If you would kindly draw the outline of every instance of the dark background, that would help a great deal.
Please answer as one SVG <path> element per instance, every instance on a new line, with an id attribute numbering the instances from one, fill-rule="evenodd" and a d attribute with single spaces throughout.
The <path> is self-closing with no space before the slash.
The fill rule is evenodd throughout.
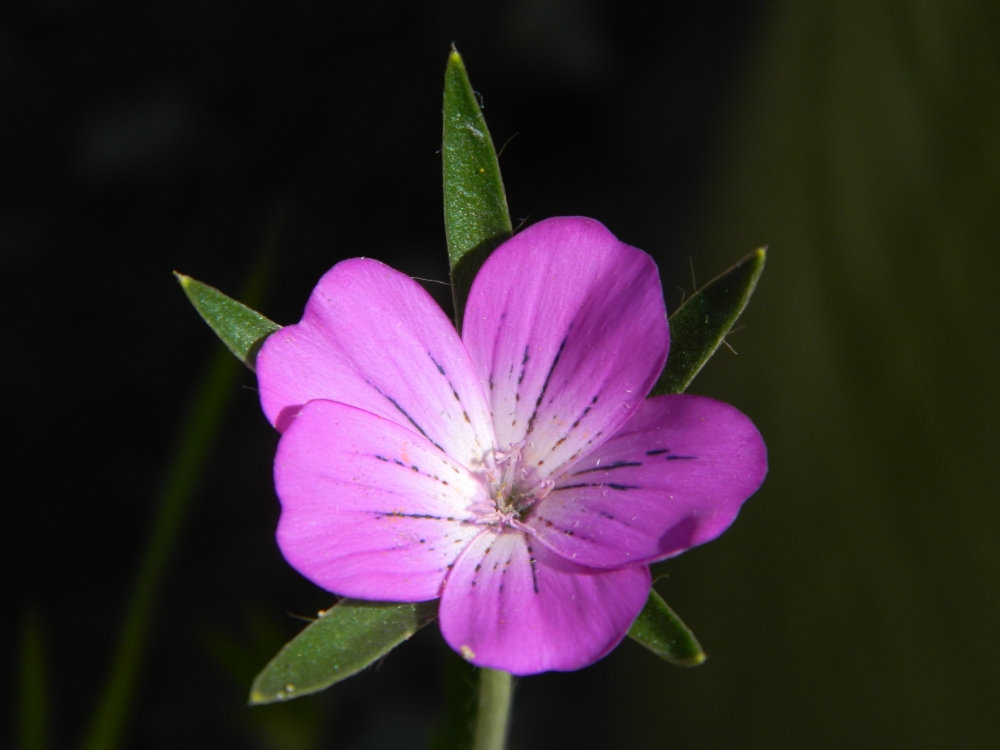
<path id="1" fill-rule="evenodd" d="M 670 310 L 692 286 L 689 259 L 701 284 L 759 245 L 770 244 L 768 270 L 739 330 L 691 389 L 735 403 L 756 421 L 770 447 L 771 476 L 724 538 L 659 567 L 659 589 L 697 633 L 711 658 L 695 670 L 672 668 L 629 641 L 591 669 L 522 679 L 516 693 L 511 748 L 586 747 L 996 747 L 1000 740 L 1000 494 L 997 490 L 1000 340 L 1000 19 L 994 2 L 701 2 L 518 0 L 510 2 L 113 2 L 13 0 L 0 13 L 0 265 L 4 280 L 3 414 L 7 425 L 2 558 L 9 593 L 0 612 L 0 732 L 13 739 L 17 722 L 18 632 L 31 611 L 45 636 L 52 704 L 52 747 L 77 747 L 102 685 L 182 416 L 218 343 L 187 303 L 170 272 L 176 268 L 236 296 L 275 215 L 284 217 L 262 312 L 281 323 L 294 322 L 320 273 L 347 256 L 377 257 L 414 276 L 447 280 L 439 158 L 442 73 L 453 40 L 463 54 L 497 146 L 509 141 L 501 163 L 514 224 L 555 215 L 588 214 L 658 259 Z M 285 613 L 311 615 L 332 601 L 285 565 L 272 538 L 278 511 L 269 472 L 277 437 L 262 417 L 247 370 L 186 522 L 160 601 L 126 747 L 424 748 L 444 718 L 446 649 L 433 625 L 374 668 L 315 697 L 261 710 L 244 707 L 250 678 L 302 624 Z M 428 286 L 447 305 L 446 287 Z"/>

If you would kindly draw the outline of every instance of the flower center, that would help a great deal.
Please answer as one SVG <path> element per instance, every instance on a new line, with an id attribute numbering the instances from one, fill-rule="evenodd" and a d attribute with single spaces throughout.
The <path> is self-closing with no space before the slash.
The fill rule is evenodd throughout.
<path id="1" fill-rule="evenodd" d="M 535 532 L 521 520 L 536 503 L 548 495 L 555 483 L 550 480 L 540 480 L 523 464 L 521 453 L 526 441 L 521 441 L 509 446 L 507 450 L 495 451 L 487 462 L 486 474 L 493 503 L 476 503 L 472 509 L 477 516 L 475 524 L 496 526 L 499 532 L 507 526 L 529 534 Z"/>

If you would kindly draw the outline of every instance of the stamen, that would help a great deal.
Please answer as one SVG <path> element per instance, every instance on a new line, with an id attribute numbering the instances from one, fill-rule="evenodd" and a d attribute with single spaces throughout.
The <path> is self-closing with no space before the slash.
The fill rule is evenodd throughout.
<path id="1" fill-rule="evenodd" d="M 486 475 L 493 499 L 493 503 L 477 502 L 469 508 L 476 516 L 474 524 L 496 526 L 499 532 L 508 527 L 532 536 L 535 530 L 520 520 L 526 511 L 549 494 L 556 484 L 551 480 L 545 480 L 532 487 L 529 483 L 530 468 L 522 464 L 522 451 L 527 442 L 523 440 L 509 445 L 506 450 L 495 450 L 487 458 Z"/>
<path id="2" fill-rule="evenodd" d="M 530 536 L 534 536 L 536 532 L 533 528 L 515 518 L 510 520 L 510 526 L 515 529 Z"/>
<path id="3" fill-rule="evenodd" d="M 527 442 L 523 440 L 509 446 L 508 450 L 504 451 L 497 451 L 494 453 L 494 457 L 497 463 L 503 463 L 511 459 L 514 459 L 515 463 L 520 461 L 521 455 L 521 450 Z"/>

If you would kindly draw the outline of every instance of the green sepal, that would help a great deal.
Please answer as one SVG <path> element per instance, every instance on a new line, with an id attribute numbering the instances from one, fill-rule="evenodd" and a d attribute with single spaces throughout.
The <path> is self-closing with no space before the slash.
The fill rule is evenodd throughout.
<path id="1" fill-rule="evenodd" d="M 253 371 L 256 354 L 266 338 L 282 327 L 248 307 L 224 294 L 216 289 L 185 275 L 174 272 L 188 298 L 200 315 L 232 353 Z"/>
<path id="2" fill-rule="evenodd" d="M 355 674 L 386 654 L 436 618 L 438 602 L 400 603 L 372 602 L 354 599 L 343 599 L 323 614 L 283 647 L 252 683 L 249 705 L 259 705 L 287 700 L 319 691 Z"/>
<path id="3" fill-rule="evenodd" d="M 748 255 L 735 265 L 688 298 L 669 319 L 671 339 L 668 361 L 650 396 L 682 393 L 719 347 L 745 308 L 756 286 L 765 264 L 766 248 L 761 248 Z"/>
<path id="4" fill-rule="evenodd" d="M 679 666 L 690 667 L 699 665 L 706 659 L 706 655 L 692 632 L 652 587 L 647 602 L 629 630 L 629 636 L 664 660 Z"/>
<path id="5" fill-rule="evenodd" d="M 682 393 L 719 347 L 745 308 L 757 284 L 766 260 L 766 248 L 761 248 L 750 254 L 687 299 L 669 319 L 671 338 L 669 357 L 663 372 L 650 395 Z M 629 636 L 668 662 L 685 667 L 700 665 L 706 657 L 694 635 L 652 587 L 647 602 L 629 631 Z"/>
<path id="6" fill-rule="evenodd" d="M 512 235 L 512 226 L 497 157 L 491 137 L 461 57 L 453 46 L 446 69 L 444 93 L 442 158 L 443 168 L 445 222 L 456 322 L 460 331 L 466 302 L 471 285 L 479 269 L 494 249 Z"/>

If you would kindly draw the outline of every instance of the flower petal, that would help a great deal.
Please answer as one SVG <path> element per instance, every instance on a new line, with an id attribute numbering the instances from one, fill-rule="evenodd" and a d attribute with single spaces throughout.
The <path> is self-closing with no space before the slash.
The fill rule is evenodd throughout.
<path id="1" fill-rule="evenodd" d="M 446 642 L 475 664 L 523 675 L 551 670 L 566 671 L 582 668 L 600 659 L 620 642 L 647 600 L 651 577 L 646 566 L 633 566 L 613 571 L 599 570 L 578 565 L 552 553 L 520 532 L 482 531 L 459 557 L 447 578 L 439 610 L 440 626 Z"/>
<path id="2" fill-rule="evenodd" d="M 355 259 L 342 262 L 325 274 L 309 298 L 302 321 L 277 332 L 266 341 L 256 361 L 262 405 L 269 420 L 283 432 L 300 406 L 316 398 L 337 401 L 377 414 L 421 434 L 468 468 L 477 468 L 493 446 L 492 425 L 482 385 L 454 327 L 430 296 L 415 281 L 374 260 Z"/>
<path id="3" fill-rule="evenodd" d="M 422 436 L 387 419 L 343 404 L 319 400 L 305 405 L 281 438 L 275 462 L 275 484 L 283 508 L 276 538 L 289 564 L 318 585 L 340 595 L 373 600 L 418 601 L 437 597 L 449 565 L 480 529 L 467 522 L 473 518 L 469 504 L 490 501 L 484 484 Z"/>
<path id="4" fill-rule="evenodd" d="M 712 399 L 689 395 L 667 395 L 646 400 L 619 432 L 556 479 L 556 487 L 536 508 L 529 521 L 542 543 L 563 556 L 583 564 L 598 567 L 616 567 L 624 564 L 645 563 L 670 557 L 717 537 L 733 522 L 743 502 L 761 485 L 767 470 L 766 448 L 753 422 L 735 408 Z"/>
<path id="5" fill-rule="evenodd" d="M 555 218 L 536 223 L 499 247 L 482 267 L 470 292 L 463 336 L 483 382 L 487 383 L 498 443 L 502 449 L 526 439 L 524 463 L 542 480 L 617 430 L 652 387 L 664 366 L 669 340 L 665 308 L 656 265 L 648 254 L 618 241 L 601 223 L 587 218 Z"/>

